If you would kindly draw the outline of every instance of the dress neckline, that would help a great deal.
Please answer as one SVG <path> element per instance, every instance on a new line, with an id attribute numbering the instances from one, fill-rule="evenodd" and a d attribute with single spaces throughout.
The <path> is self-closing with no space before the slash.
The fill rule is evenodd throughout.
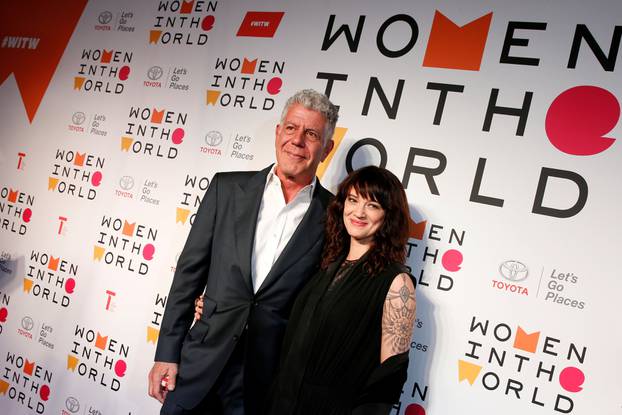
<path id="1" fill-rule="evenodd" d="M 344 259 L 339 266 L 336 271 L 328 287 L 328 291 L 332 291 L 344 280 L 350 275 L 352 269 L 362 261 L 365 256 L 365 254 L 359 258 L 352 260 Z"/>

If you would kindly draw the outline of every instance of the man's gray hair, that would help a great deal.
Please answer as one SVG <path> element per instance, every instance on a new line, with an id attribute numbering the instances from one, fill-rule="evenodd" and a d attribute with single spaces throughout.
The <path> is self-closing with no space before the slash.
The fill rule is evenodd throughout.
<path id="1" fill-rule="evenodd" d="M 329 100 L 327 96 L 312 89 L 305 89 L 300 91 L 299 91 L 288 99 L 282 112 L 280 123 L 283 124 L 287 113 L 290 107 L 295 104 L 299 104 L 308 109 L 321 113 L 326 118 L 326 124 L 324 129 L 323 144 L 325 144 L 332 138 L 338 118 L 338 108 Z"/>

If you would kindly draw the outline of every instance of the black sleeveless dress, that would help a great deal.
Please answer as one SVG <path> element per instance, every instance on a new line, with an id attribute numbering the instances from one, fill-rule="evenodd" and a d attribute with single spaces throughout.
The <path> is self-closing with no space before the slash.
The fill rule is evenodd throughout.
<path id="1" fill-rule="evenodd" d="M 280 368 L 269 398 L 266 413 L 272 415 L 306 414 L 313 415 L 367 414 L 388 413 L 393 403 L 397 402 L 407 376 L 408 352 L 392 356 L 380 365 L 381 327 L 384 301 L 395 275 L 407 271 L 403 264 L 391 263 L 377 275 L 371 276 L 364 272 L 364 259 L 356 263 L 335 281 L 333 280 L 341 265 L 340 261 L 319 272 L 303 289 L 297 298 L 287 327 L 281 355 Z"/>

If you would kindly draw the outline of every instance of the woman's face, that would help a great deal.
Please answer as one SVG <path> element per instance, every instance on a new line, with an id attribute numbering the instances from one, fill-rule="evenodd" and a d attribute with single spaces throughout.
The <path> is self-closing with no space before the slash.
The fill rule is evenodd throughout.
<path id="1" fill-rule="evenodd" d="M 385 211 L 379 203 L 361 196 L 352 187 L 348 192 L 344 204 L 343 218 L 345 227 L 349 235 L 360 243 L 365 244 L 371 244 L 377 231 L 379 230 L 383 223 L 385 215 Z"/>

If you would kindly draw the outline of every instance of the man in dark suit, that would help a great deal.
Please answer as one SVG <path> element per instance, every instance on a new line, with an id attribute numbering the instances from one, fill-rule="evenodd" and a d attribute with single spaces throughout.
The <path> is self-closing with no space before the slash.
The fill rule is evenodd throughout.
<path id="1" fill-rule="evenodd" d="M 332 136 L 338 116 L 336 107 L 323 95 L 312 90 L 302 90 L 287 101 L 276 131 L 275 147 L 277 164 L 258 172 L 216 173 L 201 204 L 177 266 L 167 301 L 153 367 L 149 375 L 149 394 L 163 403 L 161 415 L 258 414 L 276 371 L 283 334 L 295 296 L 316 270 L 323 243 L 323 218 L 331 194 L 321 186 L 315 176 L 317 168 L 333 148 Z M 204 296 L 203 314 L 188 331 L 193 319 L 194 299 L 203 292 Z"/>

